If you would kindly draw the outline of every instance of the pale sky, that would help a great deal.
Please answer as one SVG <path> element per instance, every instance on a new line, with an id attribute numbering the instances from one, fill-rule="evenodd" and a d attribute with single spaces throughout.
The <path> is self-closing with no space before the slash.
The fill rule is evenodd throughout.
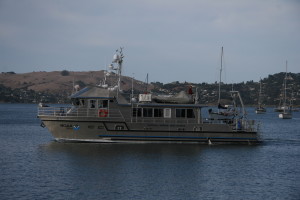
<path id="1" fill-rule="evenodd" d="M 227 83 L 234 83 L 253 80 L 258 81 L 260 77 L 264 78 L 269 75 L 285 71 L 285 61 L 288 60 L 288 71 L 295 73 L 300 73 L 300 0 L 151 0 L 147 1 L 137 0 L 0 0 L 0 72 L 13 71 L 17 73 L 22 73 L 36 71 L 55 71 L 59 70 L 84 71 L 104 70 L 111 62 L 114 53 L 120 46 L 124 47 L 124 75 L 133 76 L 137 79 L 144 81 L 148 72 L 150 82 L 157 81 L 167 83 L 174 81 L 200 83 L 204 82 L 211 83 L 218 81 L 220 62 L 221 47 L 224 46 L 224 72 L 222 76 L 223 81 Z"/>

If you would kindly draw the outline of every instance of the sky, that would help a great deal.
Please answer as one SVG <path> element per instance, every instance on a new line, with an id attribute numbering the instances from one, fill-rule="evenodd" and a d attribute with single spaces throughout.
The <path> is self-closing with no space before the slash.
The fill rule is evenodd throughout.
<path id="1" fill-rule="evenodd" d="M 172 0 L 51 0 L 0 0 L 0 72 L 13 71 L 17 73 L 23 73 L 37 71 L 57 71 L 61 70 L 76 71 L 88 71 L 105 70 L 111 62 L 116 49 L 124 47 L 123 75 L 130 76 L 145 82 L 148 73 L 149 82 L 156 82 L 169 83 L 173 81 L 199 83 L 205 82 L 212 83 L 219 80 L 219 75 L 221 63 L 221 48 L 224 47 L 222 81 L 226 83 L 237 83 L 245 81 L 259 81 L 260 77 L 265 79 L 270 74 L 284 72 L 287 59 L 289 72 L 300 73 L 300 0 Z"/>

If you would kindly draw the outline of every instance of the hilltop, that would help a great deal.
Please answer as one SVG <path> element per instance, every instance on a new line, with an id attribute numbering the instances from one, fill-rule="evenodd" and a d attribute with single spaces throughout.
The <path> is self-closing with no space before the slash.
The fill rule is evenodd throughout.
<path id="1" fill-rule="evenodd" d="M 98 71 L 76 72 L 64 70 L 62 71 L 44 72 L 33 72 L 29 73 L 17 74 L 13 72 L 0 73 L 0 84 L 6 87 L 13 89 L 23 89 L 32 90 L 36 92 L 47 92 L 51 93 L 64 92 L 71 93 L 74 85 L 78 85 L 82 88 L 88 85 L 98 85 L 104 78 L 104 71 Z M 132 78 L 124 76 L 122 79 L 122 88 L 127 91 L 131 86 Z M 116 75 L 112 73 L 111 75 L 107 77 L 107 82 L 111 83 Z M 138 90 L 144 83 L 135 80 Z"/>
<path id="2" fill-rule="evenodd" d="M 64 70 L 63 71 L 43 72 L 35 72 L 19 74 L 12 72 L 2 72 L 0 75 L 0 102 L 9 102 L 32 103 L 45 102 L 58 103 L 69 103 L 68 96 L 72 95 L 74 85 L 79 85 L 81 89 L 88 85 L 99 85 L 104 79 L 104 71 L 98 71 L 76 72 Z M 149 92 L 160 94 L 174 94 L 193 86 L 194 93 L 196 91 L 196 87 L 200 97 L 200 103 L 205 104 L 216 104 L 218 93 L 218 83 L 209 84 L 207 83 L 191 83 L 187 82 L 181 83 L 176 81 L 174 82 L 165 84 L 158 82 L 153 82 L 147 86 Z M 228 101 L 229 97 L 228 92 L 233 89 L 240 91 L 241 94 L 246 105 L 253 105 L 257 104 L 258 93 L 259 89 L 259 82 L 248 81 L 234 84 L 228 84 L 222 83 L 222 97 L 223 101 Z M 264 103 L 267 105 L 277 105 L 281 93 L 282 85 L 285 73 L 281 72 L 262 79 L 264 98 Z M 288 93 L 293 95 L 293 105 L 300 105 L 300 73 L 288 73 L 289 79 Z M 143 81 L 133 80 L 131 77 L 123 76 L 121 84 L 123 91 L 127 92 L 131 92 L 132 80 L 134 85 L 134 91 L 137 93 L 146 91 L 146 85 Z M 106 77 L 106 82 L 109 84 L 116 84 L 116 74 L 112 73 Z"/>
<path id="3" fill-rule="evenodd" d="M 62 103 L 69 102 L 68 98 L 74 91 L 74 86 L 78 84 L 81 89 L 88 85 L 99 85 L 104 79 L 104 71 L 75 72 L 71 71 L 63 70 L 64 71 L 43 72 L 33 72 L 29 73 L 17 74 L 13 72 L 2 72 L 0 75 L 0 102 L 9 102 L 16 103 L 14 102 L 26 103 L 45 102 L 58 103 L 56 102 Z M 124 76 L 123 75 L 121 84 L 124 91 L 127 91 L 131 90 L 132 78 Z M 135 90 L 143 91 L 145 87 L 145 83 L 140 81 L 134 80 Z M 116 74 L 112 73 L 106 77 L 106 82 L 109 84 L 113 84 L 113 82 L 116 82 Z"/>

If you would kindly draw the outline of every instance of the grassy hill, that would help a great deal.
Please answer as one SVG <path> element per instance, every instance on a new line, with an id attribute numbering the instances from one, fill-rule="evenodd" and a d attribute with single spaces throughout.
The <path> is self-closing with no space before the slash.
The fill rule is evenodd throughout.
<path id="1" fill-rule="evenodd" d="M 42 72 L 35 72 L 19 74 L 12 72 L 2 72 L 0 75 L 0 102 L 17 102 L 24 103 L 41 102 L 62 103 L 69 102 L 68 98 L 73 92 L 74 85 L 79 85 L 81 89 L 88 85 L 99 85 L 104 79 L 104 71 L 75 72 L 63 70 L 64 71 Z M 200 103 L 205 104 L 216 104 L 218 93 L 218 84 L 216 83 L 211 84 L 205 83 L 190 83 L 186 82 L 182 83 L 175 81 L 175 82 L 164 84 L 159 82 L 151 83 L 148 87 L 148 91 L 158 94 L 173 94 L 185 90 L 185 91 L 192 85 L 195 93 L 196 87 L 200 96 Z M 226 84 L 222 83 L 222 97 L 225 102 L 231 97 L 227 94 L 232 89 L 240 91 L 241 94 L 246 105 L 256 105 L 259 91 L 259 83 L 252 81 L 232 84 Z M 285 74 L 281 72 L 262 79 L 263 84 L 264 104 L 273 106 L 279 104 L 278 100 L 281 94 L 282 85 Z M 290 73 L 288 75 L 290 78 L 288 86 L 288 93 L 293 95 L 294 101 L 294 105 L 300 106 L 300 74 Z M 121 83 L 122 89 L 126 92 L 131 92 L 132 78 L 124 76 Z M 143 92 L 146 88 L 146 84 L 138 80 L 134 80 L 134 92 Z M 106 78 L 109 85 L 116 85 L 116 74 L 112 74 Z"/>
<path id="2" fill-rule="evenodd" d="M 73 89 L 73 85 L 78 85 L 82 88 L 88 85 L 98 85 L 104 78 L 104 71 L 99 71 L 77 72 L 71 72 L 64 70 L 65 71 L 41 72 L 35 72 L 19 74 L 13 73 L 14 72 L 2 73 L 0 75 L 0 84 L 6 87 L 13 89 L 23 89 L 32 90 L 38 92 L 44 92 L 46 91 L 50 93 L 64 92 L 68 91 L 71 93 Z M 122 79 L 122 89 L 127 90 L 131 89 L 132 78 L 124 76 Z M 144 83 L 135 80 L 135 87 L 140 90 L 142 90 Z M 111 75 L 107 77 L 107 82 L 111 83 L 115 81 L 115 74 L 111 74 Z"/>

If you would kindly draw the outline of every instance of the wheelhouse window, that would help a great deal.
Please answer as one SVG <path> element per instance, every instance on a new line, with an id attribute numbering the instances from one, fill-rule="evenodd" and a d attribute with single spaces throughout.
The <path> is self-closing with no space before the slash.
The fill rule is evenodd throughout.
<path id="1" fill-rule="evenodd" d="M 153 109 L 151 108 L 143 108 L 143 117 L 153 117 Z"/>
<path id="2" fill-rule="evenodd" d="M 96 108 L 96 100 L 91 100 L 93 99 L 89 100 L 89 108 L 92 108 L 90 109 Z"/>
<path id="3" fill-rule="evenodd" d="M 79 106 L 80 104 L 80 103 L 79 99 L 72 99 L 72 104 L 76 106 Z"/>
<path id="4" fill-rule="evenodd" d="M 192 109 L 176 109 L 176 118 L 195 118 L 194 110 Z"/>
<path id="5" fill-rule="evenodd" d="M 98 108 L 108 108 L 108 100 L 98 100 Z"/>
<path id="6" fill-rule="evenodd" d="M 76 99 L 72 99 L 72 104 L 76 106 L 84 106 L 85 104 L 85 100 L 84 99 L 80 99 L 74 98 Z"/>
<path id="7" fill-rule="evenodd" d="M 133 108 L 132 111 L 132 116 L 135 117 L 141 117 L 142 115 L 142 109 L 140 108 Z"/>
<path id="8" fill-rule="evenodd" d="M 187 109 L 187 118 L 195 118 L 194 110 L 192 109 Z"/>
<path id="9" fill-rule="evenodd" d="M 85 100 L 84 99 L 80 99 L 80 105 L 83 106 L 85 105 Z"/>
<path id="10" fill-rule="evenodd" d="M 176 109 L 176 118 L 185 118 L 186 116 L 186 109 Z"/>
<path id="11" fill-rule="evenodd" d="M 158 108 L 154 108 L 154 117 L 163 117 L 163 109 Z"/>

